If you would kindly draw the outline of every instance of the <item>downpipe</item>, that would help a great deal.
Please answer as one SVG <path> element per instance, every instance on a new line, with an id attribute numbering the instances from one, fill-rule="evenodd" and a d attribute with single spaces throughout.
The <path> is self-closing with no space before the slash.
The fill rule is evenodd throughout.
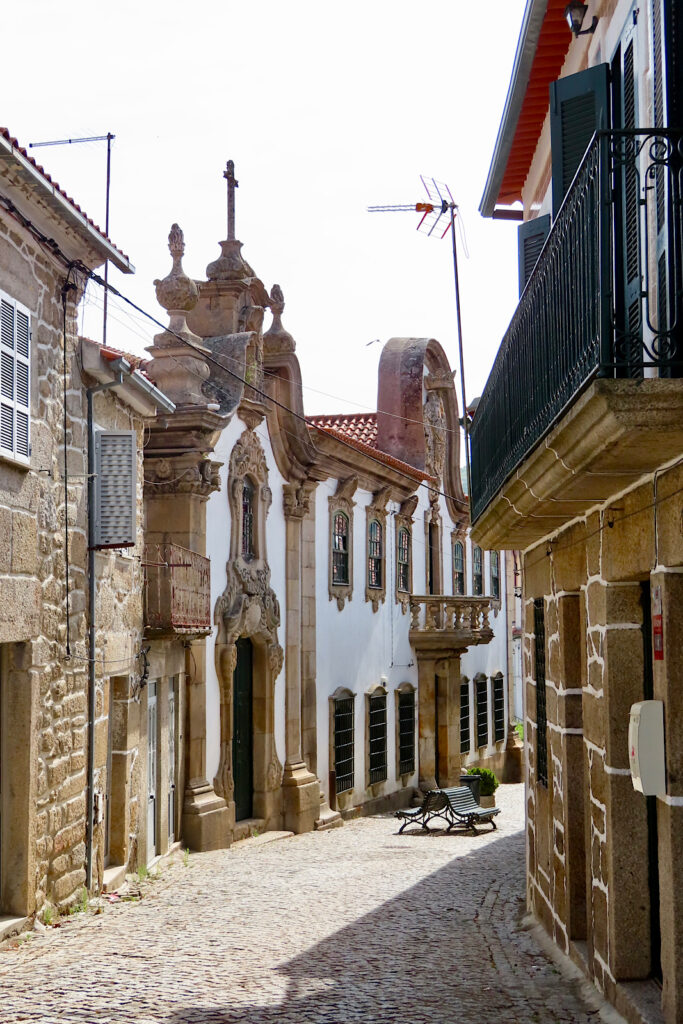
<path id="1" fill-rule="evenodd" d="M 124 378 L 120 369 L 116 378 L 112 381 L 86 389 L 87 404 L 88 458 L 87 496 L 88 514 L 88 603 L 89 629 L 88 658 L 88 752 L 87 775 L 87 825 L 86 848 L 86 888 L 90 893 L 92 886 L 92 873 L 94 826 L 94 744 L 96 675 L 95 671 L 96 631 L 95 615 L 96 611 L 96 583 L 94 537 L 94 510 L 95 474 L 93 401 L 94 395 L 120 385 Z"/>

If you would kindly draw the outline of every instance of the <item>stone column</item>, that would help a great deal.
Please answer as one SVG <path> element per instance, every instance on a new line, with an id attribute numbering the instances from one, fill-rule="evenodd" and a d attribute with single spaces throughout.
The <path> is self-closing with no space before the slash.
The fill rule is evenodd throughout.
<path id="1" fill-rule="evenodd" d="M 423 658 L 418 655 L 418 689 L 419 711 L 418 741 L 419 763 L 419 787 L 422 792 L 437 788 L 436 771 L 436 659 L 428 657 Z"/>
<path id="2" fill-rule="evenodd" d="M 286 526 L 286 647 L 285 670 L 285 762 L 283 779 L 284 813 L 285 828 L 298 833 L 312 830 L 320 814 L 320 784 L 315 775 L 310 772 L 302 757 L 301 686 L 301 622 L 302 600 L 301 588 L 302 570 L 302 521 L 308 510 L 309 485 L 286 484 L 284 488 L 283 497 Z"/>
<path id="3" fill-rule="evenodd" d="M 461 759 L 460 754 L 460 654 L 456 653 L 436 664 L 436 669 L 439 679 L 439 781 L 442 788 L 459 785 Z"/>

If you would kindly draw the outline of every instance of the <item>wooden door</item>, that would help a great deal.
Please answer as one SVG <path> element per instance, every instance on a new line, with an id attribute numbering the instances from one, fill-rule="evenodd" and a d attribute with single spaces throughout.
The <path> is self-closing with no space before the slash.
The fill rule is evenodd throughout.
<path id="1" fill-rule="evenodd" d="M 233 681 L 233 772 L 236 821 L 253 817 L 253 648 L 250 639 L 238 639 L 237 644 L 237 661 Z"/>

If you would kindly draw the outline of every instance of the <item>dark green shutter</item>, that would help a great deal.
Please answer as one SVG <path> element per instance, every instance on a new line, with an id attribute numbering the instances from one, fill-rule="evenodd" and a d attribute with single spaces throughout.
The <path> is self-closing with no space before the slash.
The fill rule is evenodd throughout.
<path id="1" fill-rule="evenodd" d="M 521 223 L 518 229 L 518 258 L 519 280 L 519 293 L 521 297 L 531 275 L 550 230 L 551 215 L 544 215 Z"/>
<path id="2" fill-rule="evenodd" d="M 609 65 L 602 64 L 550 83 L 550 124 L 551 130 L 553 217 L 556 216 L 593 135 L 596 130 L 609 128 Z"/>

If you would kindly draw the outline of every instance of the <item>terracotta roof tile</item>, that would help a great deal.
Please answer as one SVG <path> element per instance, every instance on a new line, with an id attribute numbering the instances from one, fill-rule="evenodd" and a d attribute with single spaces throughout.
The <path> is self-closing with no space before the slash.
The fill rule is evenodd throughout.
<path id="1" fill-rule="evenodd" d="M 117 247 L 105 233 L 85 212 L 75 200 L 66 193 L 57 182 L 53 180 L 49 173 L 30 156 L 25 148 L 21 146 L 16 138 L 12 136 L 8 129 L 0 126 L 0 134 L 38 171 L 50 186 L 56 190 L 77 212 L 83 216 L 90 226 L 102 236 L 126 261 L 130 262 L 129 258 L 122 250 Z"/>
<path id="2" fill-rule="evenodd" d="M 308 422 L 316 426 L 327 429 L 353 440 L 359 441 L 372 448 L 377 448 L 377 415 L 374 411 L 366 413 L 311 416 L 307 417 Z"/>

